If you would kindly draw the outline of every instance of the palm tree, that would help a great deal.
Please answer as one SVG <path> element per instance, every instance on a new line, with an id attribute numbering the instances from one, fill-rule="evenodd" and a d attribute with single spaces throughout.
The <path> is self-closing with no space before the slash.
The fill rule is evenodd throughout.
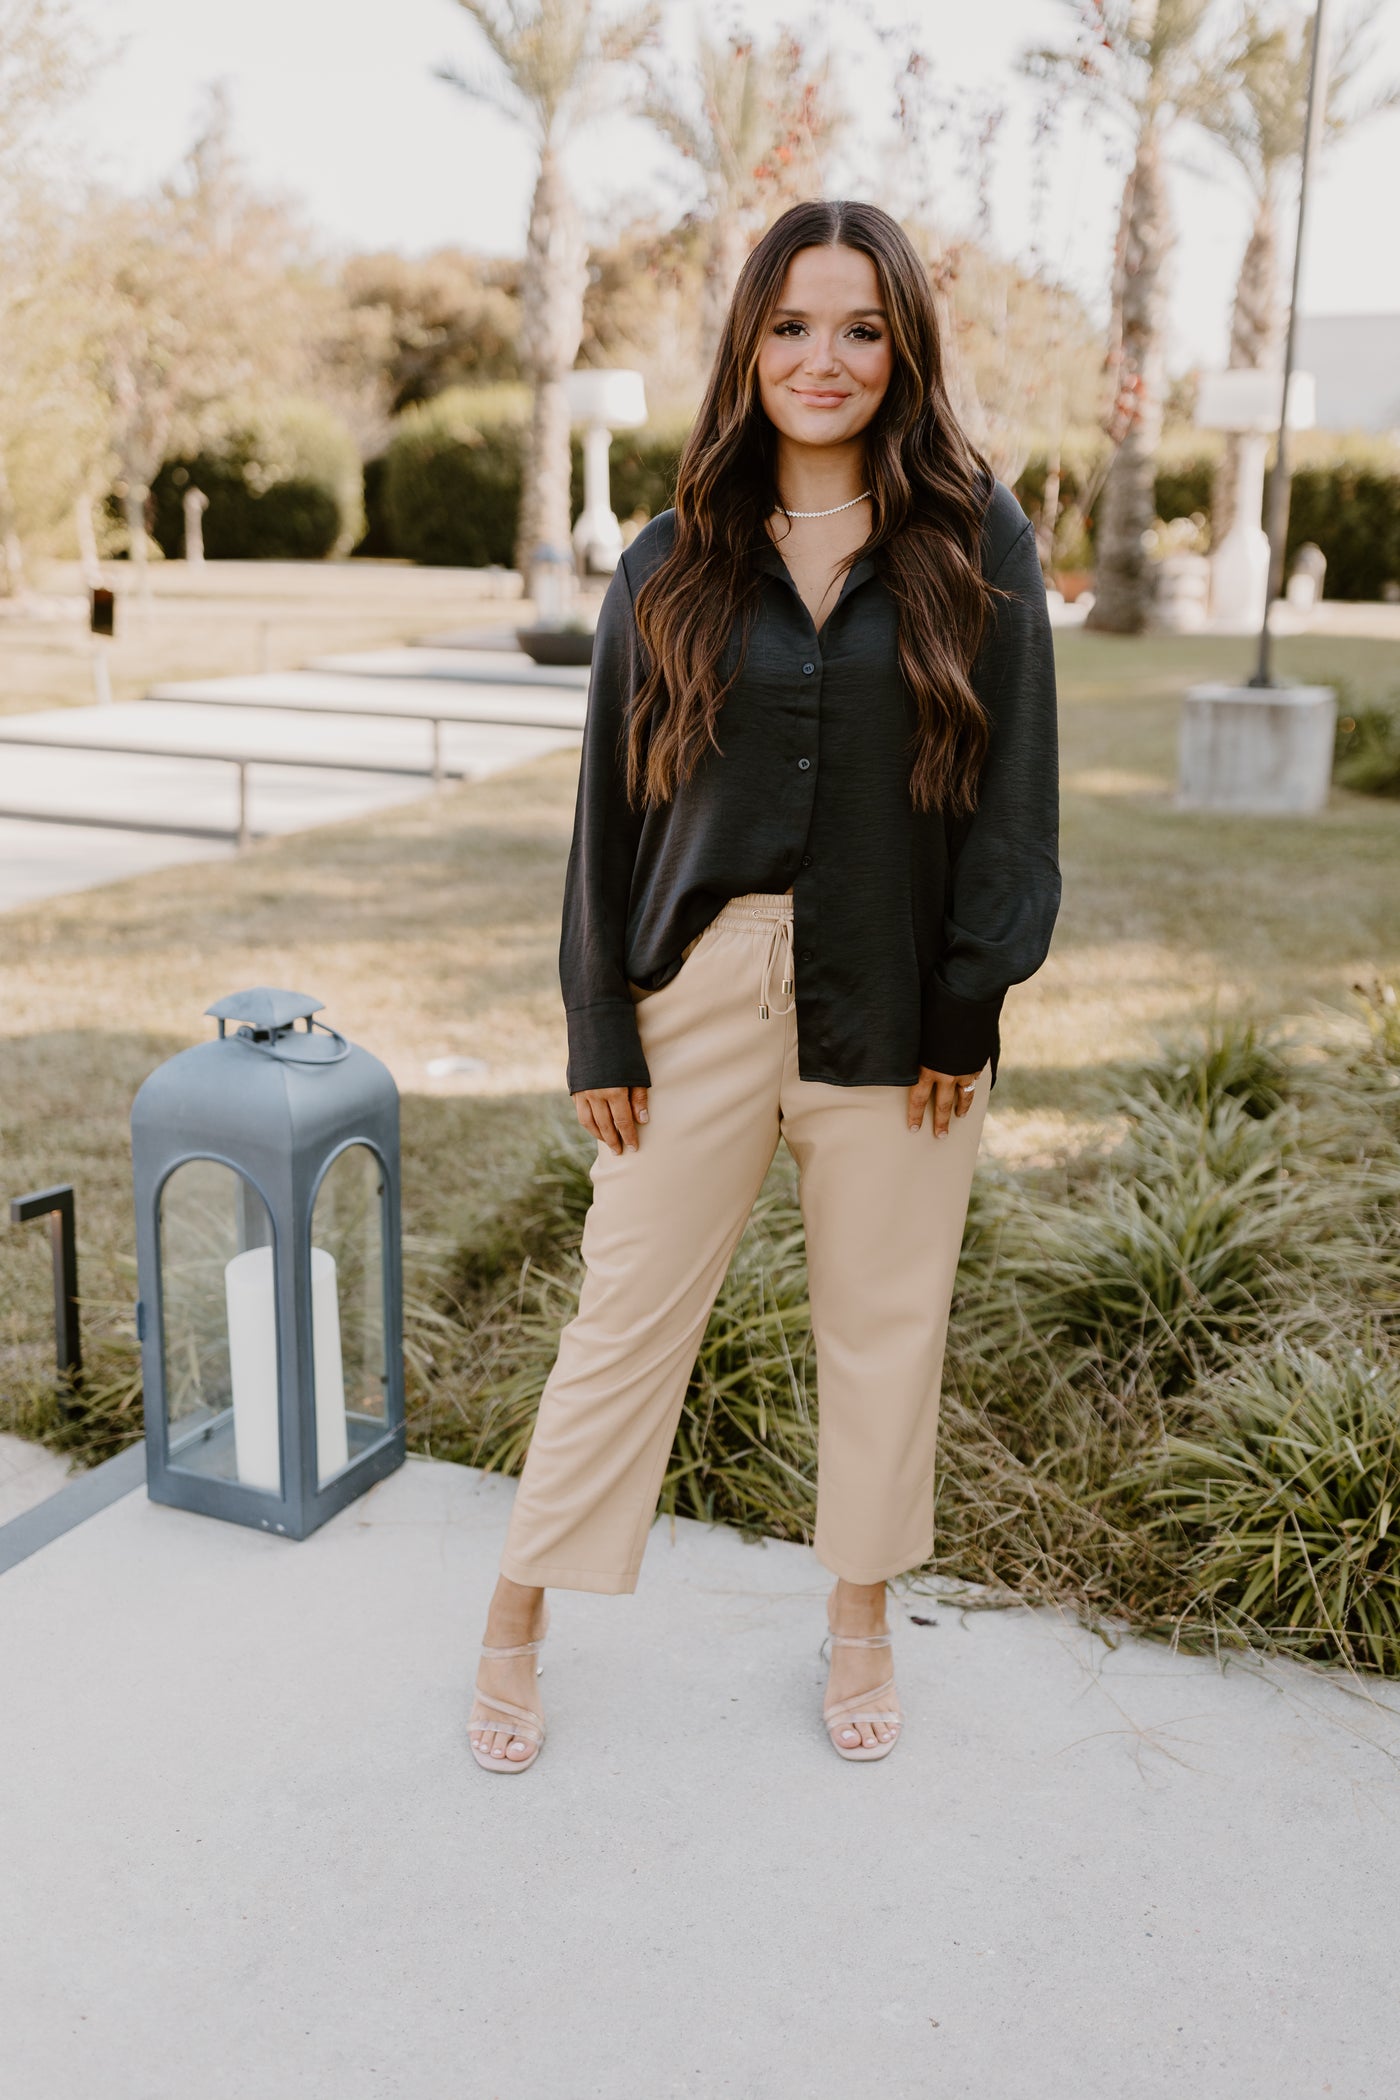
<path id="1" fill-rule="evenodd" d="M 468 76 L 454 68 L 441 68 L 438 76 L 528 128 L 538 156 L 521 289 L 521 364 L 533 391 L 517 538 L 517 562 L 524 571 L 535 547 L 543 542 L 566 550 L 570 543 L 570 423 L 564 382 L 582 341 L 587 245 L 563 158 L 567 140 L 587 122 L 604 113 L 609 70 L 631 60 L 655 33 L 659 10 L 650 4 L 619 20 L 604 20 L 594 0 L 457 0 L 480 28 L 498 67 L 490 76 Z"/>
<path id="2" fill-rule="evenodd" d="M 25 150 L 53 107 L 71 98 L 85 85 L 92 61 L 80 55 L 90 47 L 63 0 L 0 0 L 0 192 L 3 198 L 3 234 L 12 236 L 25 219 L 15 187 L 23 169 Z M 18 510 L 11 487 L 5 418 L 0 414 L 0 596 L 21 592 L 25 584 L 25 565 Z M 28 288 L 17 285 L 12 274 L 14 255 L 9 253 L 0 286 L 0 327 L 24 304 Z M 0 374 L 0 398 L 11 392 L 13 346 L 6 344 L 6 370 Z"/>
<path id="3" fill-rule="evenodd" d="M 754 237 L 775 206 L 822 192 L 821 154 L 840 121 L 830 105 L 825 66 L 809 69 L 801 42 L 785 30 L 766 49 L 742 33 L 713 36 L 701 29 L 692 79 L 677 82 L 672 68 L 649 64 L 641 111 L 699 171 L 704 182 L 707 236 L 700 324 L 701 360 L 707 370 L 714 357 L 737 276 Z"/>
<path id="4" fill-rule="evenodd" d="M 1238 273 L 1232 312 L 1228 361 L 1231 368 L 1263 368 L 1280 361 L 1283 321 L 1278 269 L 1278 209 L 1288 167 L 1301 153 L 1311 47 L 1311 10 L 1292 7 L 1285 12 L 1267 0 L 1247 0 L 1212 69 L 1226 91 L 1198 112 L 1197 122 L 1226 149 L 1246 177 L 1253 205 L 1251 228 Z M 1394 106 L 1398 91 L 1391 85 L 1358 103 L 1352 94 L 1356 76 L 1369 54 L 1365 41 L 1378 9 L 1373 3 L 1358 10 L 1333 41 L 1328 64 L 1324 138 L 1337 139 L 1371 115 Z M 1219 545 L 1234 519 L 1240 441 L 1231 435 L 1213 481 L 1212 540 Z"/>
<path id="5" fill-rule="evenodd" d="M 1096 597 L 1088 624 L 1103 631 L 1140 634 L 1150 622 L 1154 584 L 1145 540 L 1155 513 L 1154 485 L 1165 392 L 1166 274 L 1175 234 L 1163 164 L 1166 139 L 1179 118 L 1193 116 L 1218 92 L 1198 62 L 1200 36 L 1211 0 L 1066 0 L 1077 20 L 1077 33 L 1068 46 L 1030 52 L 1024 62 L 1028 71 L 1089 99 L 1107 113 L 1131 147 L 1132 160 L 1123 191 L 1116 242 L 1109 361 L 1114 390 L 1109 422 L 1113 451 L 1097 509 Z"/>

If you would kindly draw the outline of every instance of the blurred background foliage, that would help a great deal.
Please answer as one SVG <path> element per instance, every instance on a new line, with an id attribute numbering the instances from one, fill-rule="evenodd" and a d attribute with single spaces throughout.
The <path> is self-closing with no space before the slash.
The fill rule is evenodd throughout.
<path id="1" fill-rule="evenodd" d="M 13 0 L 5 25 L 12 45 L 0 101 L 0 590 L 23 590 L 29 554 L 179 555 L 184 542 L 179 495 L 193 484 L 210 498 L 203 531 L 210 558 L 314 559 L 350 553 L 441 564 L 511 561 L 529 458 L 528 261 L 448 248 L 426 256 L 328 253 L 289 201 L 263 194 L 238 156 L 227 97 L 214 90 L 183 163 L 146 196 L 59 182 L 29 150 L 46 113 L 84 84 L 57 0 Z M 762 228 L 794 197 L 822 190 L 825 157 L 850 123 L 829 52 L 816 32 L 701 36 L 692 78 L 680 78 L 645 41 L 628 62 L 628 95 L 698 177 L 699 201 L 669 216 L 641 197 L 590 229 L 578 361 L 642 371 L 652 422 L 613 444 L 615 509 L 637 521 L 666 505 L 735 273 Z M 912 47 L 900 63 L 883 196 L 924 255 L 943 316 L 953 395 L 969 431 L 1036 520 L 1047 574 L 1078 575 L 1099 558 L 1104 495 L 1117 464 L 1112 343 L 1082 301 L 1037 260 L 1037 198 L 1030 199 L 1028 260 L 1016 263 L 994 251 L 987 203 L 998 113 L 951 88 Z M 1318 431 L 1299 442 L 1290 539 L 1322 547 L 1331 597 L 1376 598 L 1400 580 L 1400 447 L 1384 439 Z M 1268 226 L 1294 139 L 1301 46 L 1297 22 L 1261 44 L 1248 7 L 1222 46 L 1204 28 L 1176 54 L 1192 86 L 1181 117 L 1228 150 L 1258 188 L 1258 125 L 1272 112 Z M 1233 469 L 1227 442 L 1191 426 L 1192 375 L 1165 387 L 1152 481 L 1157 523 L 1194 518 L 1201 546 L 1229 509 Z M 951 137 L 983 203 L 967 225 L 945 225 L 929 146 Z M 1049 71 L 1037 183 L 1048 183 L 1062 123 L 1054 53 L 1026 60 Z M 1257 238 L 1241 265 L 1244 306 L 1275 312 L 1278 295 Z M 1360 57 L 1349 30 L 1335 68 L 1338 130 Z M 1268 349 L 1269 331 L 1230 350 L 1245 362 Z M 576 442 L 572 502 L 582 496 Z"/>

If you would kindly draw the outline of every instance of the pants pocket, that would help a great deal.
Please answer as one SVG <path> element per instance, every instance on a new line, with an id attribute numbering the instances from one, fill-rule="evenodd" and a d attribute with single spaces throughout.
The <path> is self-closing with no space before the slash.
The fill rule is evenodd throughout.
<path id="1" fill-rule="evenodd" d="M 657 987 L 643 987 L 628 979 L 629 992 L 635 1005 L 657 996 L 659 992 L 668 990 L 678 981 L 686 963 L 703 938 L 703 931 L 686 944 L 682 951 L 681 960 L 681 967 L 665 985 Z"/>

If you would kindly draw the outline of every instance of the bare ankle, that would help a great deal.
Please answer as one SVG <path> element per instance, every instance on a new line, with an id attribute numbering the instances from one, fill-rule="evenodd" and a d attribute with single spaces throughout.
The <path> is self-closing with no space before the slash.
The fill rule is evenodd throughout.
<path id="1" fill-rule="evenodd" d="M 493 1628 L 507 1630 L 519 1634 L 522 1639 L 531 1637 L 544 1603 L 545 1593 L 543 1588 L 519 1584 L 502 1575 L 499 1579 L 488 1610 L 488 1622 Z"/>
<path id="2" fill-rule="evenodd" d="M 887 1585 L 884 1581 L 873 1584 L 856 1584 L 839 1577 L 828 1599 L 829 1622 L 836 1628 L 847 1628 L 854 1625 L 869 1626 L 873 1629 L 883 1628 L 885 1618 Z"/>

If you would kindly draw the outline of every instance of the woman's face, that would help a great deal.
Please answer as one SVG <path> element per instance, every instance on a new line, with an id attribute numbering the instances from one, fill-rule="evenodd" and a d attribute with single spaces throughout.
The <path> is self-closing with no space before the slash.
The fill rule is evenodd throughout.
<path id="1" fill-rule="evenodd" d="M 799 250 L 789 263 L 776 307 L 761 344 L 757 368 L 760 399 L 767 416 L 783 436 L 802 445 L 825 446 L 843 443 L 857 436 L 873 420 L 894 370 L 891 336 L 875 265 L 868 255 L 843 245 L 822 245 Z"/>

